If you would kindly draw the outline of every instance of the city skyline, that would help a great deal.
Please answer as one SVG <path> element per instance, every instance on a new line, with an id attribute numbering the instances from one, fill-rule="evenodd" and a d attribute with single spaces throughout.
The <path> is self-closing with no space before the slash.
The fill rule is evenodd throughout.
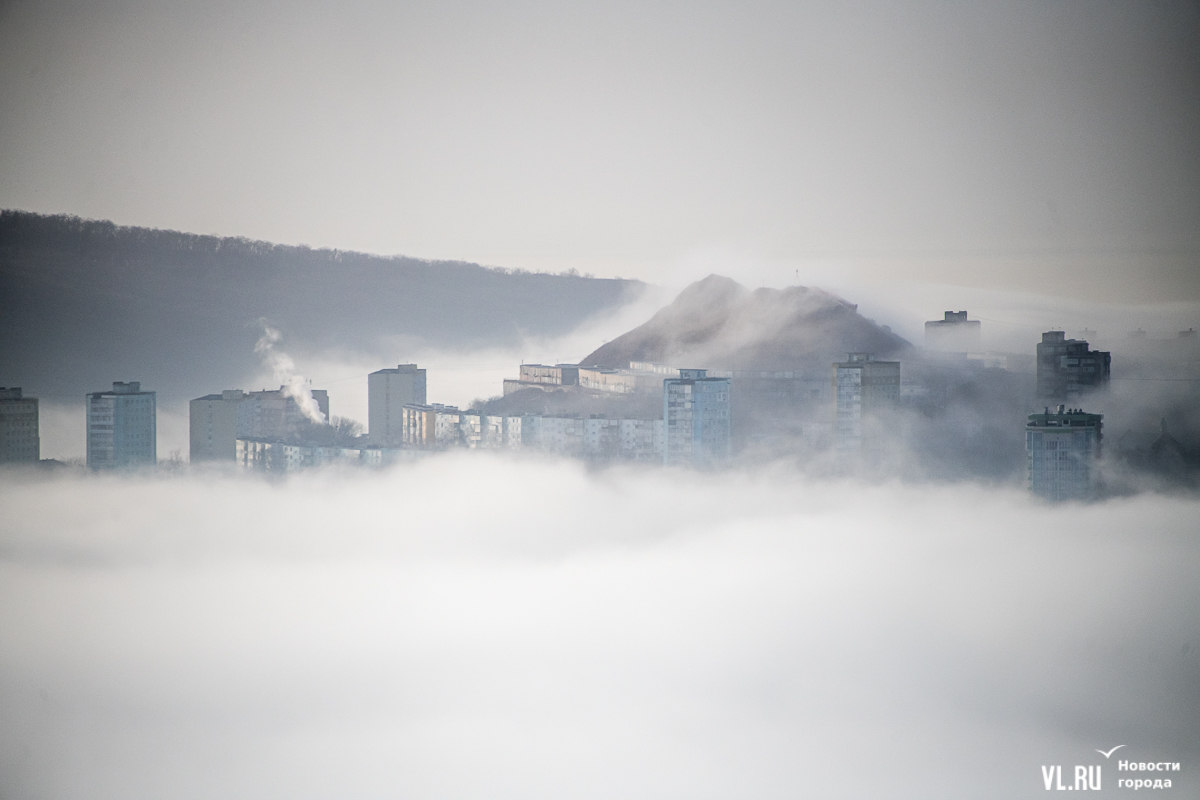
<path id="1" fill-rule="evenodd" d="M 853 800 L 1031 800 L 1057 789 L 1200 796 L 1200 11 L 1196 0 L 920 0 L 578 1 L 385 0 L 163 3 L 150 0 L 0 0 L 0 567 L 0 798 L 416 800 L 711 800 L 808 797 Z"/>

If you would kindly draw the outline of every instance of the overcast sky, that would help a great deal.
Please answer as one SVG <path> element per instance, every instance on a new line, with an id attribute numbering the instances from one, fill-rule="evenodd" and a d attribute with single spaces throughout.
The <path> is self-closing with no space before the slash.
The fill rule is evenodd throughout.
<path id="1" fill-rule="evenodd" d="M 0 5 L 0 207 L 70 213 L 128 224 L 555 271 L 569 267 L 668 283 L 706 271 L 722 271 L 752 283 L 814 282 L 831 273 L 938 281 L 1017 291 L 1082 278 L 1080 291 L 1096 299 L 1200 299 L 1200 5 L 1180 2 L 910 3 L 336 3 L 18 3 Z"/>
<path id="2" fill-rule="evenodd" d="M 274 482 L 214 475 L 75 476 L 0 482 L 0 767 L 0 795 L 24 797 L 929 797 L 1043 796 L 1041 765 L 1101 764 L 1097 749 L 1123 744 L 1130 759 L 1183 761 L 1180 797 L 1195 788 L 1200 670 L 1197 501 L 1149 495 L 1050 509 L 1015 488 L 814 482 L 780 464 L 714 476 L 502 458 L 471 452 L 369 474 L 312 473 Z M 714 271 L 754 285 L 861 285 L 860 311 L 916 339 L 922 320 L 969 303 L 991 345 L 1026 349 L 1047 326 L 1096 327 L 1114 337 L 1141 325 L 1164 337 L 1194 324 L 1200 303 L 1200 4 L 1179 2 L 813 3 L 45 3 L 0 0 L 0 207 L 73 214 L 125 224 L 515 267 L 638 277 L 670 287 Z M 430 369 L 431 399 L 465 401 L 528 359 L 577 358 L 651 312 L 633 306 L 560 339 L 459 356 L 404 352 Z M 384 365 L 376 356 L 291 351 L 300 371 L 334 393 L 333 414 L 365 418 L 365 373 Z M 79 407 L 43 403 L 43 456 L 81 455 L 84 417 Z M 160 456 L 186 445 L 183 406 L 159 409 Z M 1117 758 L 1104 763 L 1106 788 L 1115 788 Z"/>

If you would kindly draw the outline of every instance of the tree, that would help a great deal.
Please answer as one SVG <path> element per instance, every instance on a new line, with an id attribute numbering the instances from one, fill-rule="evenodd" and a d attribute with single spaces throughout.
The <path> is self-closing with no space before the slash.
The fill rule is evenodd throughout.
<path id="1" fill-rule="evenodd" d="M 334 440 L 337 445 L 342 446 L 351 446 L 355 444 L 357 437 L 363 434 L 364 428 L 363 424 L 355 420 L 349 418 L 336 416 L 331 418 L 331 426 L 334 431 Z"/>

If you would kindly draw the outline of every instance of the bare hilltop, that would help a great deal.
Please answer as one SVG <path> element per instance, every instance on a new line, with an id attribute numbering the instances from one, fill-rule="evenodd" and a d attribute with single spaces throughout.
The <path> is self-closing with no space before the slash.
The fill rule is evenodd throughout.
<path id="1" fill-rule="evenodd" d="M 685 288 L 673 302 L 656 313 L 650 320 L 598 348 L 580 360 L 581 364 L 625 369 L 634 361 L 729 370 L 797 370 L 828 369 L 830 362 L 843 359 L 848 351 L 866 351 L 880 357 L 895 356 L 912 347 L 906 340 L 858 314 L 856 305 L 819 288 L 797 286 L 780 289 L 761 288 L 750 290 L 728 277 L 712 275 Z"/>

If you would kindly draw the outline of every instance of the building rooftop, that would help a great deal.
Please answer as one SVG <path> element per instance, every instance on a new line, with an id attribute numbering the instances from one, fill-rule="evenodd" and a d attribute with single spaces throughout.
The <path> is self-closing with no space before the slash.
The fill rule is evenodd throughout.
<path id="1" fill-rule="evenodd" d="M 979 320 L 968 320 L 968 311 L 963 311 L 944 311 L 944 319 L 927 322 L 926 325 L 951 324 L 955 324 L 972 322 L 979 325 Z"/>
<path id="2" fill-rule="evenodd" d="M 417 364 L 400 364 L 395 368 L 385 368 L 370 374 L 412 374 L 421 371 Z"/>
<path id="3" fill-rule="evenodd" d="M 246 398 L 246 393 L 239 389 L 233 390 L 224 390 L 219 394 L 210 394 L 194 399 L 197 401 L 216 401 L 221 400 L 228 401 L 241 400 Z"/>
<path id="4" fill-rule="evenodd" d="M 835 362 L 835 366 L 841 367 L 866 364 L 886 366 L 899 366 L 900 361 L 879 361 L 875 359 L 871 353 L 863 352 L 850 352 L 845 362 Z"/>
<path id="5" fill-rule="evenodd" d="M 113 383 L 112 390 L 88 393 L 92 396 L 117 395 L 142 394 L 155 394 L 155 392 L 141 389 L 140 382 L 135 381 L 129 382 L 122 382 L 118 381 Z"/>
<path id="6" fill-rule="evenodd" d="M 1067 409 L 1064 405 L 1059 405 L 1056 411 L 1052 411 L 1048 406 L 1042 414 L 1028 414 L 1028 427 L 1093 427 L 1100 423 L 1104 415 L 1088 413 L 1078 408 Z"/>

